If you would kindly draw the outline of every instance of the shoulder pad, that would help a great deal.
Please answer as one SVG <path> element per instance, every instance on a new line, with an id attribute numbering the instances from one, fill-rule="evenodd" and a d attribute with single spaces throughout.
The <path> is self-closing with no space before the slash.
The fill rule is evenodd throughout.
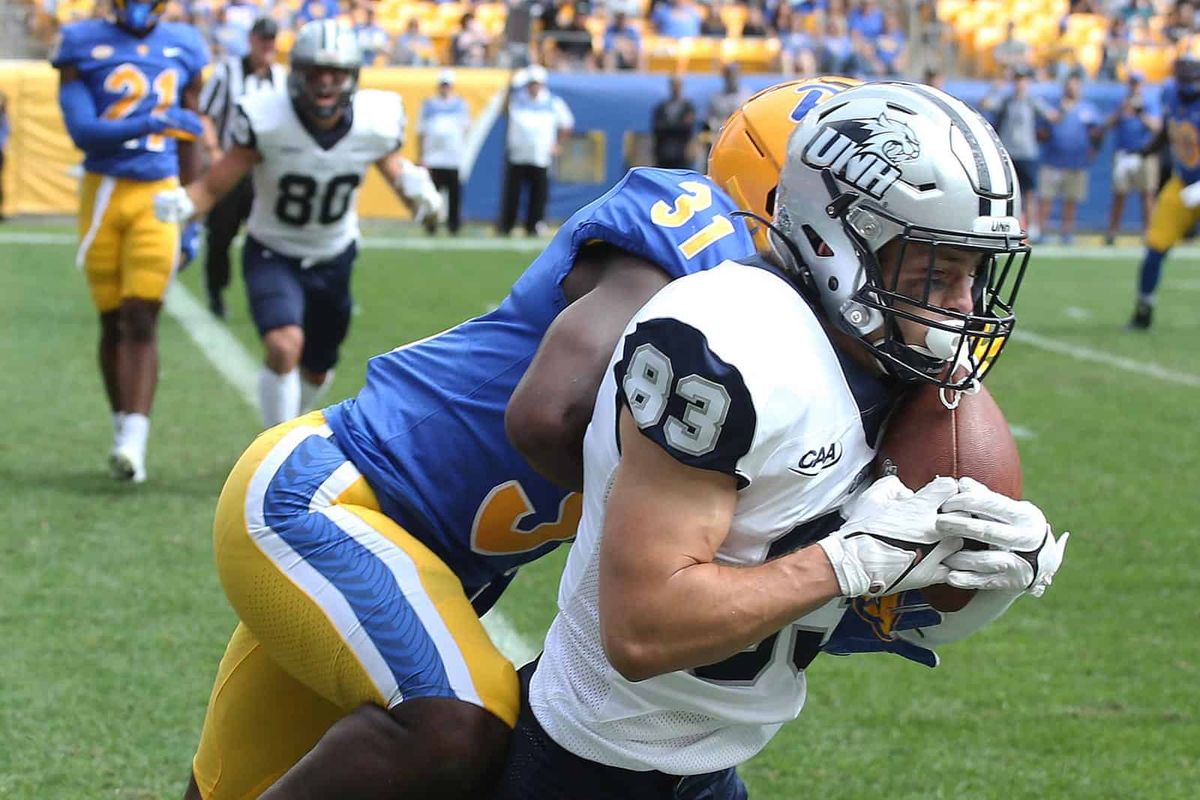
<path id="1" fill-rule="evenodd" d="M 739 369 L 713 352 L 704 333 L 686 322 L 666 316 L 642 320 L 623 340 L 620 359 L 614 367 L 619 403 L 628 408 L 641 433 L 677 460 L 689 466 L 722 472 L 737 477 L 743 486 L 749 479 L 738 471 L 738 463 L 749 451 L 755 435 L 756 415 L 753 400 Z"/>
<path id="2" fill-rule="evenodd" d="M 290 99 L 284 92 L 258 92 L 241 96 L 235 107 L 231 131 L 234 143 L 240 146 L 256 148 L 263 137 L 270 137 L 280 126 L 290 112 L 286 105 L 290 103 Z"/>
<path id="3" fill-rule="evenodd" d="M 406 115 L 402 97 L 398 93 L 387 91 L 366 89 L 357 91 L 354 103 L 355 125 L 362 126 L 363 133 L 378 140 L 381 157 L 403 146 L 405 139 Z"/>
<path id="4" fill-rule="evenodd" d="M 194 28 L 186 24 L 173 23 L 180 38 L 186 47 L 189 55 L 188 63 L 193 75 L 199 74 L 209 63 L 211 59 L 209 49 L 207 44 L 199 32 Z"/>
<path id="5" fill-rule="evenodd" d="M 605 195 L 576 212 L 564 227 L 571 232 L 574 253 L 590 242 L 601 241 L 618 247 L 657 265 L 673 278 L 708 269 L 726 260 L 748 256 L 756 251 L 746 226 L 730 214 L 738 209 L 733 201 L 707 177 L 691 171 L 650 168 L 634 168 Z"/>
<path id="6" fill-rule="evenodd" d="M 278 128 L 281 122 L 286 119 L 290 99 L 286 93 L 265 91 L 243 95 L 237 102 L 237 108 L 244 115 L 257 136 L 261 136 Z"/>
<path id="7" fill-rule="evenodd" d="M 91 27 L 88 20 L 69 24 L 62 27 L 49 53 L 48 59 L 52 66 L 59 68 L 77 63 L 87 54 L 87 44 L 88 33 Z"/>

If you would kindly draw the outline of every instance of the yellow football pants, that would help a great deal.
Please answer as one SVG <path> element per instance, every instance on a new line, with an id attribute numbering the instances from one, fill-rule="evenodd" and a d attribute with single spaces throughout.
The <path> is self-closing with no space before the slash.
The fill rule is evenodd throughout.
<path id="1" fill-rule="evenodd" d="M 1190 209 L 1184 205 L 1180 194 L 1184 185 L 1178 175 L 1174 175 L 1166 183 L 1157 198 L 1147 229 L 1146 243 L 1149 248 L 1163 253 L 1170 249 L 1181 240 L 1196 222 L 1200 220 L 1200 207 Z"/>
<path id="2" fill-rule="evenodd" d="M 124 298 L 135 298 L 158 301 L 162 299 L 179 260 L 180 236 L 178 224 L 159 222 L 153 214 L 153 198 L 158 192 L 177 187 L 180 183 L 173 177 L 152 181 L 138 181 L 88 173 L 83 177 L 78 224 L 80 242 L 76 265 L 84 270 L 96 308 L 102 313 L 116 310 Z"/>
<path id="3" fill-rule="evenodd" d="M 240 621 L 221 663 L 192 769 L 204 798 L 255 798 L 303 755 L 338 718 L 367 702 L 389 708 L 412 697 L 450 697 L 484 707 L 512 727 L 520 710 L 516 671 L 491 642 L 454 573 L 426 547 L 384 514 L 366 480 L 336 447 L 319 411 L 268 430 L 249 447 L 232 471 L 219 499 L 214 528 L 214 544 L 219 577 Z"/>

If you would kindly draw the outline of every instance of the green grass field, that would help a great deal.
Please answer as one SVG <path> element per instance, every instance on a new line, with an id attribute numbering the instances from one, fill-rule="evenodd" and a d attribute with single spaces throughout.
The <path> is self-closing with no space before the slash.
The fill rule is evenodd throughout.
<path id="1" fill-rule="evenodd" d="M 1020 432 L 1027 495 L 1041 505 L 1057 528 L 1074 532 L 1065 566 L 1045 599 L 1021 601 L 1005 618 L 967 642 L 946 648 L 935 672 L 886 655 L 818 659 L 810 670 L 808 708 L 743 770 L 753 798 L 1191 798 L 1200 779 L 1200 613 L 1192 604 L 1200 579 L 1200 494 L 1192 483 L 1200 469 L 1200 314 L 1200 259 L 1171 259 L 1154 330 L 1144 336 L 1121 332 L 1131 304 L 1135 259 L 1074 257 L 1035 259 L 1021 302 L 1022 329 L 1042 338 L 1016 340 L 989 385 Z M 0 226 L 0 388 L 8 432 L 0 442 L 0 630 L 0 798 L 176 798 L 182 793 L 214 670 L 234 621 L 215 577 L 210 554 L 210 516 L 225 473 L 256 431 L 257 414 L 217 373 L 177 322 L 165 317 L 161 330 L 161 382 L 151 439 L 149 484 L 117 486 L 104 473 L 109 423 L 94 359 L 96 324 L 65 227 Z M 357 390 L 367 356 L 447 327 L 496 303 L 529 259 L 528 253 L 492 250 L 431 252 L 368 248 L 360 259 L 355 286 L 359 307 L 337 377 L 335 398 Z M 562 553 L 526 569 L 501 604 L 502 612 L 535 647 L 552 616 Z M 240 287 L 234 286 L 230 329 L 258 355 Z M 197 294 L 201 270 L 193 266 L 181 281 Z"/>

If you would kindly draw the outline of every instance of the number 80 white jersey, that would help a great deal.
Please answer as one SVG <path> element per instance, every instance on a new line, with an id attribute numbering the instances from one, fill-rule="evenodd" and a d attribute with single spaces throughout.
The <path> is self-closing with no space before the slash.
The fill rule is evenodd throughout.
<path id="1" fill-rule="evenodd" d="M 842 523 L 838 509 L 869 472 L 879 426 L 893 399 L 885 386 L 834 350 L 811 308 L 788 281 L 766 268 L 727 261 L 711 270 L 674 280 L 635 315 L 610 363 L 585 440 L 584 514 L 559 588 L 559 609 L 530 689 L 530 705 L 540 723 L 557 743 L 581 757 L 619 768 L 682 775 L 699 774 L 735 766 L 757 753 L 781 725 L 799 715 L 806 694 L 804 671 L 843 616 L 844 601 L 836 600 L 802 618 L 755 646 L 722 662 L 632 683 L 622 678 L 607 660 L 601 643 L 598 606 L 598 565 L 608 489 L 619 460 L 618 411 L 626 406 L 642 434 L 684 465 L 728 473 L 738 479 L 738 499 L 730 532 L 717 555 L 717 562 L 748 567 L 815 541 Z"/>
<path id="2" fill-rule="evenodd" d="M 263 92 L 241 98 L 232 128 L 233 143 L 258 150 L 263 159 L 253 169 L 254 202 L 246 230 L 265 246 L 285 255 L 315 263 L 337 256 L 359 237 L 357 195 L 368 166 L 402 146 L 404 141 L 405 117 L 402 99 L 395 93 L 373 90 L 358 90 L 352 100 L 350 127 L 340 137 L 310 132 L 296 112 L 286 92 Z"/>

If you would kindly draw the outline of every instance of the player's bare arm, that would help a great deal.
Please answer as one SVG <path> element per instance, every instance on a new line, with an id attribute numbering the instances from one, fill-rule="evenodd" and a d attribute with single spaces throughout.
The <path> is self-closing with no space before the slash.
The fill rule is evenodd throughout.
<path id="1" fill-rule="evenodd" d="M 783 628 L 786 624 L 840 595 L 838 581 L 827 557 L 813 546 L 751 568 L 714 564 L 714 557 L 729 532 L 737 500 L 734 476 L 682 465 L 641 433 L 627 410 L 622 411 L 620 423 L 621 459 L 610 496 L 601 547 L 599 585 L 601 635 L 608 658 L 623 677 L 632 681 L 721 661 Z"/>
<path id="2" fill-rule="evenodd" d="M 180 183 L 189 184 L 202 172 L 202 163 L 201 156 L 203 145 L 195 139 L 178 139 L 177 147 Z M 202 87 L 202 77 L 197 73 L 184 89 L 180 97 L 180 103 L 182 107 L 199 115 L 200 105 L 199 100 Z"/>
<path id="3" fill-rule="evenodd" d="M 235 187 L 262 158 L 256 149 L 235 144 L 206 172 L 199 178 L 186 186 L 162 192 L 154 197 L 155 214 L 160 220 L 168 222 L 184 222 L 209 212 L 219 199 Z"/>
<path id="4" fill-rule="evenodd" d="M 512 396 L 505 413 L 505 427 L 510 441 L 540 474 L 563 487 L 580 489 L 583 481 L 582 443 L 605 369 L 620 336 L 632 315 L 669 280 L 666 274 L 654 264 L 609 246 L 594 246 L 583 250 L 562 285 L 569 304 L 548 330 L 530 366 Z"/>
<path id="5" fill-rule="evenodd" d="M 188 184 L 186 190 L 189 197 L 195 205 L 195 216 L 207 213 L 217 201 L 239 183 L 261 159 L 261 155 L 253 148 L 236 145 L 228 150 L 201 178 Z"/>

